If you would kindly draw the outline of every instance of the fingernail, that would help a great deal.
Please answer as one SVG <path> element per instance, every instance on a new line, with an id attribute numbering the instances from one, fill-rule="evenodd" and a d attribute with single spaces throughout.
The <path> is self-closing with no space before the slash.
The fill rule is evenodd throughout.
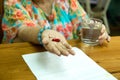
<path id="1" fill-rule="evenodd" d="M 66 52 L 66 56 L 70 55 L 69 54 L 69 52 Z"/>
<path id="2" fill-rule="evenodd" d="M 75 52 L 72 52 L 72 55 L 75 55 Z"/>
<path id="3" fill-rule="evenodd" d="M 56 54 L 59 56 L 61 56 L 61 54 Z"/>
<path id="4" fill-rule="evenodd" d="M 59 53 L 56 54 L 59 56 L 61 56 L 61 54 Z"/>

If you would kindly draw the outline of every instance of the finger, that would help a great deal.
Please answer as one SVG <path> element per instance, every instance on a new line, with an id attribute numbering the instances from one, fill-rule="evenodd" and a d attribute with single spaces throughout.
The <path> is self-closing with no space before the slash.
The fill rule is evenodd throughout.
<path id="1" fill-rule="evenodd" d="M 102 44 L 106 38 L 104 37 L 106 37 L 106 33 L 103 33 L 99 38 L 99 43 Z"/>
<path id="2" fill-rule="evenodd" d="M 103 25 L 102 24 L 101 35 L 99 38 L 100 39 L 105 38 L 107 33 L 106 30 L 105 26 Z"/>
<path id="3" fill-rule="evenodd" d="M 45 44 L 45 45 L 49 43 L 49 38 L 48 37 L 44 37 L 42 40 L 43 44 Z"/>
<path id="4" fill-rule="evenodd" d="M 103 33 L 99 38 L 99 41 L 101 45 L 104 41 L 105 39 L 108 43 L 110 41 L 110 37 L 107 33 L 108 32 Z"/>
<path id="5" fill-rule="evenodd" d="M 103 34 L 106 30 L 105 26 L 103 24 L 102 26 L 101 33 Z"/>
<path id="6" fill-rule="evenodd" d="M 61 54 L 59 50 L 54 46 L 53 48 L 53 52 L 57 55 L 60 56 Z"/>
<path id="7" fill-rule="evenodd" d="M 108 37 L 106 38 L 107 42 L 110 42 L 111 38 L 108 34 Z"/>
<path id="8" fill-rule="evenodd" d="M 72 47 L 72 46 L 66 42 L 64 43 L 65 42 L 61 42 L 63 46 L 64 45 L 66 48 L 71 49 Z"/>
<path id="9" fill-rule="evenodd" d="M 75 55 L 75 53 L 72 49 L 68 49 L 68 51 L 71 55 Z"/>
<path id="10" fill-rule="evenodd" d="M 47 45 L 43 45 L 45 48 L 47 50 L 51 52 L 52 52 L 52 48 L 51 50 L 52 47 L 48 47 L 50 46 L 49 42 Z"/>
<path id="11" fill-rule="evenodd" d="M 63 45 L 65 45 L 67 49 L 70 54 L 74 55 L 76 53 L 72 50 L 72 46 L 67 43 L 65 44 Z"/>
<path id="12" fill-rule="evenodd" d="M 54 43 L 49 43 L 48 45 L 44 46 L 46 49 L 52 53 L 53 53 L 59 56 L 61 55 L 60 52 L 56 47 Z"/>
<path id="13" fill-rule="evenodd" d="M 62 55 L 67 56 L 68 56 L 69 52 L 67 51 L 66 47 L 61 44 L 62 43 L 58 43 L 56 46 L 59 51 L 60 51 Z"/>
<path id="14" fill-rule="evenodd" d="M 99 40 L 99 44 L 102 45 L 104 41 L 104 39 L 100 39 L 102 40 Z"/>
<path id="15" fill-rule="evenodd" d="M 99 36 L 99 40 L 104 39 L 105 39 L 106 35 L 106 33 L 104 33 Z"/>
<path id="16" fill-rule="evenodd" d="M 72 46 L 67 43 L 62 43 L 62 45 L 66 47 L 67 51 L 71 54 L 74 55 L 76 53 L 72 50 Z"/>

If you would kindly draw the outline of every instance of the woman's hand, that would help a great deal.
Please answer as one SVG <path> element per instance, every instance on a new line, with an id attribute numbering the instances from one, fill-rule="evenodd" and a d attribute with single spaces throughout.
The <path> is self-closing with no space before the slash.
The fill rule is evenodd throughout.
<path id="1" fill-rule="evenodd" d="M 110 42 L 110 36 L 108 34 L 104 25 L 102 25 L 101 34 L 99 37 L 99 43 L 101 44 L 106 40 L 108 42 Z"/>
<path id="2" fill-rule="evenodd" d="M 102 23 L 101 35 L 99 37 L 99 44 L 102 45 L 105 40 L 108 42 L 110 42 L 110 37 L 107 32 L 105 27 Z M 79 35 L 81 38 L 81 29 Z"/>
<path id="3" fill-rule="evenodd" d="M 69 54 L 74 55 L 75 54 L 73 50 L 72 51 L 71 47 L 67 42 L 63 35 L 56 31 L 52 30 L 45 30 L 42 34 L 42 40 L 43 44 L 46 49 L 47 50 L 54 53 L 59 56 L 61 55 L 68 56 Z"/>

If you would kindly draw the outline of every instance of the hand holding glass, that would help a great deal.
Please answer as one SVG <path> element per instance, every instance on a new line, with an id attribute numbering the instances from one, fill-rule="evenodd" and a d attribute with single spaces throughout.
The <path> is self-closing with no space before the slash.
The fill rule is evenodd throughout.
<path id="1" fill-rule="evenodd" d="M 101 35 L 102 21 L 100 19 L 92 18 L 91 19 L 83 20 L 82 24 L 81 35 L 81 40 L 85 43 L 93 45 L 97 45 L 99 42 L 98 37 L 99 39 L 100 33 Z"/>

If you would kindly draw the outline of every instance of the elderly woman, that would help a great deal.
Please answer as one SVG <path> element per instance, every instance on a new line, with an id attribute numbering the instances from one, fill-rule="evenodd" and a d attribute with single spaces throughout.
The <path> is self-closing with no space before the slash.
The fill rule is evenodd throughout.
<path id="1" fill-rule="evenodd" d="M 10 43 L 15 42 L 25 41 L 43 45 L 46 49 L 47 50 L 52 52 L 60 56 L 60 55 L 64 55 L 66 56 L 70 54 L 74 55 L 74 53 L 71 49 L 71 47 L 67 42 L 66 40 L 71 39 L 77 39 L 79 36 L 79 32 L 81 27 L 80 23 L 81 23 L 83 19 L 89 19 L 89 18 L 86 13 L 80 5 L 77 0 L 35 0 L 5 0 L 4 5 L 4 16 L 2 22 L 2 28 L 4 32 L 4 36 L 3 41 L 8 42 Z M 99 37 L 99 42 L 101 43 L 105 40 L 109 41 L 110 39 L 107 33 L 104 24 L 102 27 L 101 34 Z"/>

